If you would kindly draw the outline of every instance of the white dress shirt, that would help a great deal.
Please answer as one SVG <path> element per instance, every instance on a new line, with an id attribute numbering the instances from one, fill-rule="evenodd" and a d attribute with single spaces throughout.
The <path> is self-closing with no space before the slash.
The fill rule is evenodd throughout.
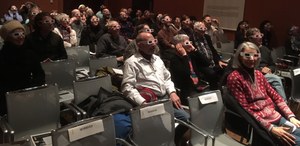
<path id="1" fill-rule="evenodd" d="M 171 76 L 169 71 L 166 68 L 162 60 L 156 55 L 152 55 L 152 57 L 150 61 L 144 58 L 141 54 L 137 53 L 133 55 L 125 61 L 123 72 L 122 91 L 125 95 L 137 102 L 138 104 L 142 104 L 145 100 L 139 93 L 137 89 L 139 87 L 146 87 L 152 89 L 154 93 L 158 96 L 163 96 L 167 94 L 169 94 L 176 91 L 174 85 L 174 84 L 171 80 Z"/>

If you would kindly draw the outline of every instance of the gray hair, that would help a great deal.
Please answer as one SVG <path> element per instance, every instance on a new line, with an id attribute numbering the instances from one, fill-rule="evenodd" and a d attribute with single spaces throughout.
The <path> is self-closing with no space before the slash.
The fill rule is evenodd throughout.
<path id="1" fill-rule="evenodd" d="M 178 34 L 174 36 L 173 39 L 173 44 L 177 44 L 182 42 L 187 39 L 189 39 L 189 36 L 185 34 Z"/>
<path id="2" fill-rule="evenodd" d="M 239 68 L 241 67 L 241 63 L 239 57 L 240 59 L 240 54 L 245 48 L 249 48 L 255 50 L 259 53 L 260 53 L 260 51 L 258 47 L 254 43 L 250 42 L 243 42 L 243 43 L 239 45 L 234 55 L 233 59 L 232 68 Z M 257 67 L 259 65 L 261 58 L 259 58 L 258 61 L 257 61 L 255 66 Z"/>
<path id="3" fill-rule="evenodd" d="M 200 27 L 201 29 L 201 24 L 205 25 L 204 24 L 204 23 L 200 21 L 196 21 L 198 22 L 195 22 L 193 26 L 195 28 L 193 29 L 201 30 Z"/>

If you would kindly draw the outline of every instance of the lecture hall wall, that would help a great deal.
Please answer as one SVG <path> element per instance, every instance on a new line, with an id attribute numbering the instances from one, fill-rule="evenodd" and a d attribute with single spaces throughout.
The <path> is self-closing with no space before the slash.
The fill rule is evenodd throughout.
<path id="1" fill-rule="evenodd" d="M 287 35 L 288 28 L 292 25 L 300 25 L 299 12 L 300 1 L 298 0 L 281 1 L 261 0 L 245 0 L 245 4 L 244 19 L 248 21 L 252 27 L 258 27 L 262 20 L 270 20 L 273 24 L 275 31 L 273 41 L 274 45 L 277 46 L 283 45 Z M 153 0 L 153 8 L 154 12 L 164 13 L 168 13 L 172 16 L 179 16 L 183 14 L 191 15 L 196 16 L 199 20 L 203 14 L 203 5 L 204 1 L 202 0 Z M 69 11 L 70 7 L 75 4 L 86 3 L 97 10 L 98 10 L 101 0 L 53 0 L 52 4 L 49 0 L 31 0 L 34 2 L 39 4 L 41 8 L 45 11 L 49 11 L 53 9 L 56 9 L 60 11 L 64 10 Z M 125 7 L 131 7 L 132 0 L 104 0 L 104 4 L 108 6 L 113 13 L 117 13 L 120 8 Z M 10 5 L 14 4 L 18 7 L 23 3 L 29 0 L 0 0 L 0 15 L 2 16 L 7 10 Z M 232 40 L 234 37 L 234 31 L 226 31 L 226 35 Z"/>

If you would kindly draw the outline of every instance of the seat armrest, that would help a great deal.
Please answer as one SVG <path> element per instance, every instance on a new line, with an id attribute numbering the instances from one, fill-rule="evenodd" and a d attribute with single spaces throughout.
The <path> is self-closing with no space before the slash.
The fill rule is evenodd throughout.
<path id="1" fill-rule="evenodd" d="M 81 113 L 81 119 L 83 119 L 87 118 L 87 112 L 75 104 L 73 103 L 71 103 L 69 104 Z"/>
<path id="2" fill-rule="evenodd" d="M 71 123 L 76 121 L 81 120 L 81 112 L 71 105 L 69 104 L 71 103 L 61 102 L 61 105 L 62 109 L 60 113 L 61 117 L 61 124 L 63 125 Z"/>
<path id="3" fill-rule="evenodd" d="M 210 137 L 214 142 L 215 138 L 215 137 L 209 134 L 209 133 L 193 124 L 190 122 L 187 123 L 187 122 L 180 120 L 176 118 L 175 117 L 175 122 L 187 127 L 188 128 L 195 131 L 201 135 L 205 138 L 205 142 L 204 146 L 207 146 L 207 138 Z"/>
<path id="4" fill-rule="evenodd" d="M 14 141 L 14 133 L 15 133 L 14 131 L 8 123 L 6 119 L 4 118 L 3 117 L 0 121 L 1 135 L 0 133 L 2 141 L 0 142 L 6 143 L 10 143 Z"/>
<path id="5" fill-rule="evenodd" d="M 116 138 L 116 143 L 121 145 L 128 146 L 134 146 L 125 140 L 120 138 Z"/>

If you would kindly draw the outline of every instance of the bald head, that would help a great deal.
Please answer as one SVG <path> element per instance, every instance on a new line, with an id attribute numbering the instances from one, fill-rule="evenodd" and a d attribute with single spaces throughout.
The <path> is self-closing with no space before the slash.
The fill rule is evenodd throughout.
<path id="1" fill-rule="evenodd" d="M 142 32 L 138 34 L 136 40 L 137 46 L 138 44 L 139 51 L 144 57 L 149 59 L 154 53 L 156 48 L 157 42 L 157 41 L 153 36 L 151 33 L 147 32 Z"/>

